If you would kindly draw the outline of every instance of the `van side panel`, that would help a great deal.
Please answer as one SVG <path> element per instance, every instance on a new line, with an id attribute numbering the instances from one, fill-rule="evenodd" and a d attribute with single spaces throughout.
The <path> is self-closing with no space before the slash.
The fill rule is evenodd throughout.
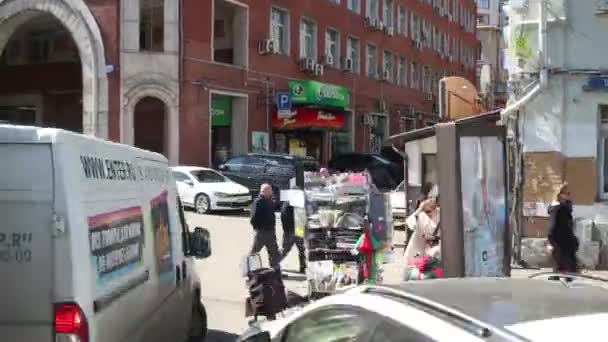
<path id="1" fill-rule="evenodd" d="M 53 338 L 53 247 L 52 226 L 54 193 L 52 152 L 50 144 L 20 144 L 0 143 L 0 275 L 0 335 L 2 340 L 17 342 L 33 341 L 50 342 Z"/>

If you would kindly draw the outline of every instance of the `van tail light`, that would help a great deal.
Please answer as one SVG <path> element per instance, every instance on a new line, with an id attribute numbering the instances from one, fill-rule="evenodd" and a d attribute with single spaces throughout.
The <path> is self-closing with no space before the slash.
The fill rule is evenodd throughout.
<path id="1" fill-rule="evenodd" d="M 56 341 L 66 341 L 89 342 L 89 338 L 88 323 L 86 317 L 81 309 L 77 304 L 70 303 L 55 304 L 55 317 L 54 326 L 56 338 Z"/>

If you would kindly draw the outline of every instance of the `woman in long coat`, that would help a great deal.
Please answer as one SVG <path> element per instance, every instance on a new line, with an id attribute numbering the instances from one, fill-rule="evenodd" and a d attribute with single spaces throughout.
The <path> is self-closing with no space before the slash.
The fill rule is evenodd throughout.
<path id="1" fill-rule="evenodd" d="M 559 272 L 577 272 L 577 260 L 576 256 L 579 246 L 579 242 L 574 233 L 573 210 L 573 205 L 570 196 L 568 185 L 565 184 L 560 187 L 558 192 L 555 197 L 555 202 L 549 206 L 548 211 L 550 218 L 550 222 L 548 238 L 554 263 L 554 271 Z"/>

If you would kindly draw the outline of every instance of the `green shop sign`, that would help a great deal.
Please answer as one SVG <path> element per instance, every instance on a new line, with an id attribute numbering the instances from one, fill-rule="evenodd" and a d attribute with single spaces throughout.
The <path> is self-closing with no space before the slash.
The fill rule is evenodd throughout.
<path id="1" fill-rule="evenodd" d="M 212 126 L 230 126 L 232 119 L 232 98 L 229 96 L 217 95 L 213 95 L 212 98 L 211 108 Z"/>
<path id="2" fill-rule="evenodd" d="M 289 81 L 289 92 L 293 104 L 308 104 L 317 105 L 325 107 L 331 107 L 343 109 L 349 107 L 349 92 L 347 88 L 339 86 L 308 80 L 302 81 Z"/>

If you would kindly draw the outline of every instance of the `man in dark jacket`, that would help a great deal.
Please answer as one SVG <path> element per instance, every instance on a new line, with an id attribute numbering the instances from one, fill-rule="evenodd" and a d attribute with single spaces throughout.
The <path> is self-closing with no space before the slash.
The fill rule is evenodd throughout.
<path id="1" fill-rule="evenodd" d="M 250 253 L 255 254 L 259 253 L 263 247 L 266 247 L 269 257 L 269 263 L 272 268 L 279 269 L 280 267 L 281 254 L 278 247 L 275 230 L 275 220 L 274 203 L 272 197 L 272 187 L 268 184 L 262 184 L 259 197 L 252 204 L 250 221 L 255 233 L 252 247 Z"/>
<path id="2" fill-rule="evenodd" d="M 548 211 L 550 218 L 550 222 L 548 238 L 554 262 L 554 271 L 561 272 L 577 272 L 577 260 L 576 256 L 579 246 L 579 242 L 574 232 L 574 225 L 572 212 L 573 208 L 567 184 L 563 184 L 560 188 L 553 204 L 549 206 Z"/>
<path id="3" fill-rule="evenodd" d="M 295 244 L 298 250 L 299 260 L 299 267 L 300 273 L 304 273 L 306 268 L 306 264 L 304 244 L 303 238 L 295 235 L 295 224 L 294 209 L 289 202 L 283 202 L 281 209 L 281 219 L 283 230 L 282 259 L 284 259 L 290 252 L 294 244 Z"/>

